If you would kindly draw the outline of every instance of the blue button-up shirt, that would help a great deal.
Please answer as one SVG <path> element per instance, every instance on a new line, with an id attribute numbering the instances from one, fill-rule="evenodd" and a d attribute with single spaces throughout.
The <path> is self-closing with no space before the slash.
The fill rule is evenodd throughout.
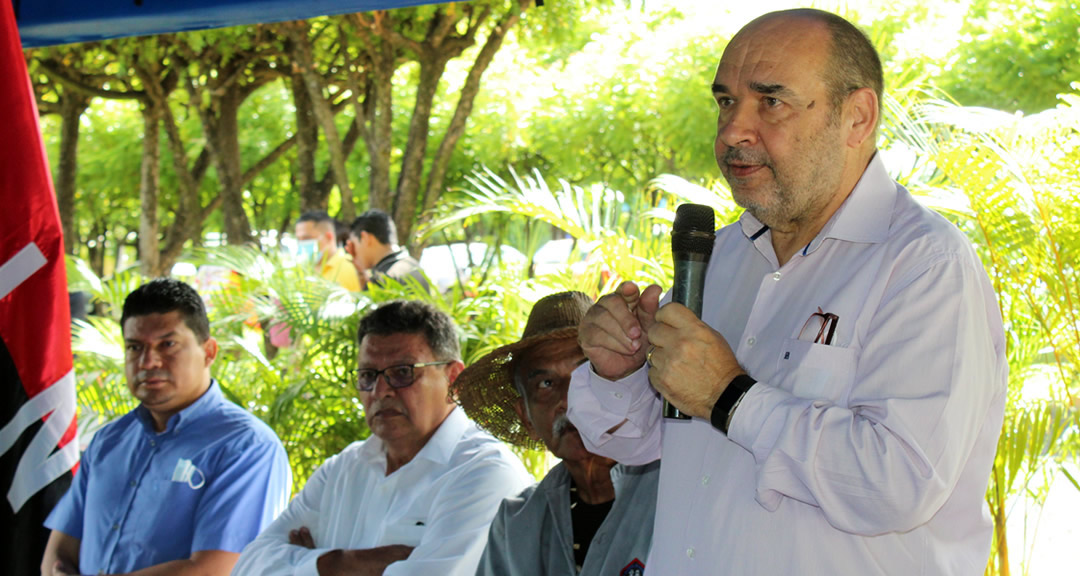
<path id="1" fill-rule="evenodd" d="M 149 410 L 141 406 L 100 430 L 82 456 L 79 470 L 70 489 L 47 518 L 46 527 L 80 539 L 80 573 L 126 573 L 165 562 L 188 558 L 195 552 L 205 550 L 239 552 L 286 507 L 291 488 L 291 474 L 286 452 L 272 429 L 252 415 L 224 398 L 217 383 L 213 382 L 205 394 L 169 420 L 164 432 L 156 433 Z"/>

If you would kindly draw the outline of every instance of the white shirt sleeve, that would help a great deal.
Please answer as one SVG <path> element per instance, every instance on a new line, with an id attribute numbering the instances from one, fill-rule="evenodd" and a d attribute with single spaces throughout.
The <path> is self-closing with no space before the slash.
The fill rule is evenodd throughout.
<path id="1" fill-rule="evenodd" d="M 475 574 L 487 541 L 489 528 L 503 498 L 516 494 L 534 482 L 521 465 L 493 455 L 479 457 L 479 461 L 464 468 L 459 477 L 445 485 L 435 499 L 427 527 L 421 540 L 407 559 L 389 565 L 383 576 L 425 576 L 435 574 Z"/>
<path id="2" fill-rule="evenodd" d="M 945 255 L 898 283 L 892 294 L 886 294 L 873 319 L 854 370 L 854 382 L 845 407 L 828 400 L 804 399 L 761 381 L 743 399 L 732 420 L 729 438 L 753 454 L 756 467 L 756 499 L 766 510 L 775 511 L 784 497 L 819 507 L 828 522 L 837 529 L 867 536 L 906 531 L 926 523 L 944 505 L 960 478 L 978 438 L 1000 427 L 1004 395 L 1003 334 L 991 324 L 987 311 L 996 309 L 988 283 L 981 271 L 954 256 Z"/>
<path id="3" fill-rule="evenodd" d="M 289 504 L 285 511 L 264 530 L 257 538 L 244 548 L 232 572 L 232 576 L 317 576 L 317 559 L 331 549 L 310 549 L 289 544 L 289 531 L 305 527 L 311 530 L 316 545 L 321 541 L 318 531 L 320 506 L 327 481 L 337 457 L 333 457 L 318 468 L 305 485 L 303 489 Z"/>
<path id="4" fill-rule="evenodd" d="M 649 385 L 647 364 L 620 381 L 610 381 L 594 373 L 590 363 L 586 362 L 573 371 L 568 398 L 568 417 L 578 429 L 588 450 L 627 465 L 643 465 L 658 459 L 661 453 L 661 396 Z M 618 427 L 613 433 L 608 431 Z"/>

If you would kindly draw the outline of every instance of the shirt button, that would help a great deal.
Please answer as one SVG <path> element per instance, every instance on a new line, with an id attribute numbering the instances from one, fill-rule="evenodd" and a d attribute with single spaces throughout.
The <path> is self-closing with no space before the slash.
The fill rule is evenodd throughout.
<path id="1" fill-rule="evenodd" d="M 119 524 L 114 524 L 112 527 L 113 532 L 114 531 L 118 531 L 120 529 L 120 525 Z"/>
<path id="2" fill-rule="evenodd" d="M 149 442 L 151 446 L 156 446 L 156 441 L 152 439 Z"/>
<path id="3" fill-rule="evenodd" d="M 695 552 L 693 548 L 687 548 L 686 553 L 688 558 L 693 558 Z"/>
<path id="4" fill-rule="evenodd" d="M 135 487 L 137 484 L 137 482 L 133 480 L 130 483 L 130 485 L 131 487 Z"/>
<path id="5" fill-rule="evenodd" d="M 756 342 L 756 339 L 753 337 L 751 337 L 747 339 L 747 345 L 750 346 L 754 346 Z"/>
<path id="6" fill-rule="evenodd" d="M 710 480 L 710 476 L 708 475 L 704 475 L 706 476 L 703 476 L 701 481 L 703 486 L 709 485 L 708 484 Z"/>
<path id="7" fill-rule="evenodd" d="M 773 277 L 774 281 L 778 281 L 780 280 L 782 275 L 780 272 L 777 272 L 773 274 Z"/>
<path id="8" fill-rule="evenodd" d="M 616 392 L 612 395 L 617 399 L 622 399 L 623 395 L 619 392 Z"/>

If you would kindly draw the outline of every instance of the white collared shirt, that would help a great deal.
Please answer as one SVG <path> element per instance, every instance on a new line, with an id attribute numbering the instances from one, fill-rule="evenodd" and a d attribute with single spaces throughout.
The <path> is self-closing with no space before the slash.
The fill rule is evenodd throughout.
<path id="1" fill-rule="evenodd" d="M 534 482 L 518 458 L 501 443 L 469 421 L 460 408 L 455 408 L 419 453 L 409 462 L 387 477 L 384 444 L 376 437 L 352 444 L 318 468 L 285 512 L 244 550 L 232 574 L 267 575 L 315 575 L 317 558 L 333 549 L 365 549 L 396 544 L 415 547 L 408 559 L 390 565 L 384 573 L 388 576 L 439 574 L 474 574 L 486 542 L 489 525 L 502 499 L 517 493 Z M 312 550 L 288 544 L 288 533 L 305 525 L 310 530 L 317 548 Z"/>
<path id="2" fill-rule="evenodd" d="M 605 381 L 584 365 L 573 374 L 568 412 L 591 450 L 631 465 L 663 456 L 653 547 L 646 569 L 650 575 L 753 574 L 982 574 L 988 557 L 992 527 L 984 496 L 1003 416 L 1007 376 L 1003 328 L 995 296 L 977 255 L 959 229 L 918 203 L 888 175 L 876 156 L 847 200 L 812 242 L 779 268 L 767 228 L 748 214 L 719 231 L 707 272 L 703 319 L 729 342 L 740 364 L 758 382 L 740 402 L 727 437 L 704 420 L 680 421 L 661 419 L 660 400 L 643 369 L 620 382 Z M 817 309 L 839 316 L 832 344 L 816 343 L 802 328 Z M 627 419 L 614 435 L 605 432 Z"/>

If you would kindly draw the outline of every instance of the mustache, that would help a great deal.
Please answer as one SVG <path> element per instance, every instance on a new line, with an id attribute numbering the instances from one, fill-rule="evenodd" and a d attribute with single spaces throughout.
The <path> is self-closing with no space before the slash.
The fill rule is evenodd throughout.
<path id="1" fill-rule="evenodd" d="M 408 416 L 409 414 L 408 410 L 400 400 L 393 398 L 385 397 L 375 401 L 371 406 L 369 413 L 370 415 L 374 415 L 385 409 L 391 409 L 402 413 L 403 415 Z"/>
<path id="2" fill-rule="evenodd" d="M 557 438 L 569 431 L 576 431 L 576 428 L 568 418 L 566 413 L 562 413 L 552 422 L 552 433 L 553 437 Z"/>
<path id="3" fill-rule="evenodd" d="M 153 379 L 172 380 L 171 374 L 167 370 L 157 369 L 155 370 L 141 370 L 136 373 L 136 382 L 141 383 Z"/>
<path id="4" fill-rule="evenodd" d="M 771 162 L 767 154 L 763 152 L 742 148 L 729 148 L 723 153 L 722 162 L 726 164 L 738 163 L 743 164 L 759 164 L 771 167 Z"/>

